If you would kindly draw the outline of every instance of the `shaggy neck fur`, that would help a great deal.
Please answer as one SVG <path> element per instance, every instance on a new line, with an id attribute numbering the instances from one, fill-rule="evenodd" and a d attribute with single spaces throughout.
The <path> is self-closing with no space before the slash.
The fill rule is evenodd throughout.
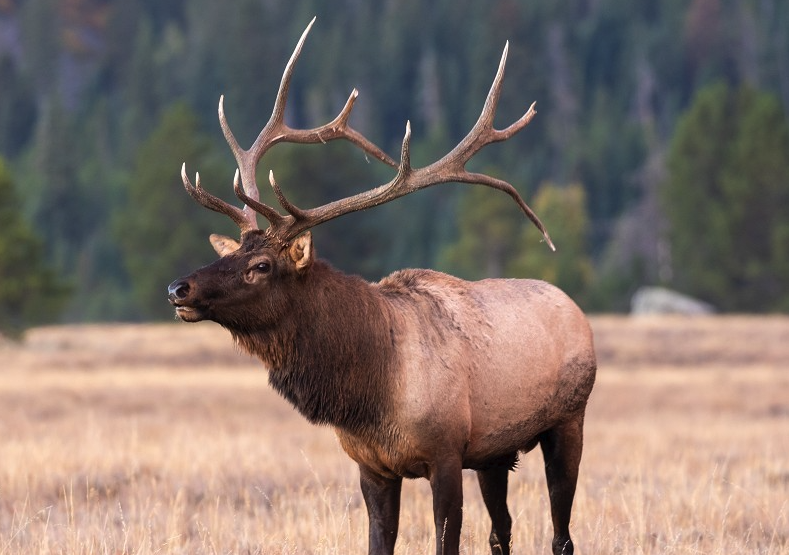
<path id="1" fill-rule="evenodd" d="M 317 260 L 304 278 L 298 299 L 291 303 L 288 313 L 272 328 L 257 330 L 230 329 L 238 344 L 270 367 L 270 384 L 313 423 L 328 424 L 356 434 L 363 434 L 379 427 L 390 410 L 385 392 L 390 390 L 388 383 L 396 360 L 385 303 L 371 285 L 360 278 L 343 274 Z"/>

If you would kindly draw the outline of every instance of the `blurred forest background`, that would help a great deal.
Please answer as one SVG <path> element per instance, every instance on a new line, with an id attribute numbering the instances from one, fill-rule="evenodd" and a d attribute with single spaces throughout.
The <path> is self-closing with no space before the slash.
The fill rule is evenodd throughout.
<path id="1" fill-rule="evenodd" d="M 506 127 L 537 100 L 538 117 L 513 140 L 482 150 L 469 167 L 510 180 L 545 222 L 559 250 L 552 254 L 509 197 L 481 187 L 443 185 L 376 209 L 324 224 L 316 235 L 317 252 L 342 270 L 377 279 L 398 267 L 429 266 L 472 279 L 487 276 L 533 276 L 556 282 L 590 311 L 626 311 L 631 294 L 641 285 L 664 285 L 705 300 L 724 312 L 789 312 L 789 4 L 784 0 L 583 0 L 556 2 L 549 0 L 383 0 L 294 0 L 0 0 L 0 330 L 12 332 L 39 322 L 126 321 L 172 318 L 164 293 L 168 282 L 216 258 L 206 239 L 210 232 L 238 234 L 227 218 L 200 207 L 183 190 L 179 175 L 182 162 L 215 194 L 232 200 L 233 160 L 217 122 L 216 107 L 222 93 L 228 118 L 242 145 L 248 146 L 267 119 L 285 62 L 310 18 L 318 16 L 296 70 L 286 117 L 293 126 L 314 127 L 334 117 L 354 86 L 361 92 L 351 123 L 396 158 L 407 119 L 412 122 L 414 166 L 435 160 L 462 139 L 478 116 L 506 40 L 511 46 L 496 126 Z M 277 147 L 260 164 L 261 181 L 272 167 L 280 184 L 294 202 L 307 207 L 383 183 L 393 172 L 348 144 Z"/>

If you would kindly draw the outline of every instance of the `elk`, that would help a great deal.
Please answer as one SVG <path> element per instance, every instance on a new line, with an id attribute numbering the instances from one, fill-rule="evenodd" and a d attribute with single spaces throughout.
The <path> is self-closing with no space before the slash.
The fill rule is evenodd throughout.
<path id="1" fill-rule="evenodd" d="M 508 473 L 515 468 L 519 455 L 540 445 L 543 454 L 554 531 L 553 554 L 573 554 L 569 525 L 580 460 L 585 409 L 595 378 L 596 362 L 591 331 L 583 313 L 569 297 L 549 283 L 528 279 L 487 279 L 473 283 L 427 269 L 402 269 L 375 283 L 342 273 L 316 257 L 309 229 L 344 214 L 377 206 L 426 187 L 449 182 L 479 184 L 508 193 L 554 248 L 544 226 L 510 183 L 464 169 L 469 159 L 487 144 L 505 140 L 524 128 L 535 115 L 534 103 L 520 119 L 502 131 L 492 127 L 507 58 L 506 46 L 481 115 L 467 136 L 444 157 L 425 167 L 413 168 L 410 163 L 410 128 L 407 124 L 398 163 L 347 123 L 358 92 L 354 90 L 336 119 L 316 129 L 294 129 L 285 124 L 284 115 L 291 75 L 314 18 L 302 35 L 284 71 L 270 119 L 248 151 L 240 147 L 228 125 L 221 98 L 218 107 L 220 125 L 237 162 L 233 190 L 245 206 L 239 209 L 204 190 L 197 174 L 193 185 L 182 166 L 182 180 L 187 192 L 203 206 L 229 216 L 241 229 L 241 241 L 213 234 L 210 241 L 221 258 L 168 286 L 169 301 L 182 321 L 213 320 L 228 330 L 239 346 L 260 359 L 269 371 L 269 383 L 312 423 L 332 426 L 345 452 L 359 465 L 361 490 L 369 518 L 369 554 L 393 554 L 398 528 L 401 487 L 403 478 L 427 478 L 432 490 L 437 554 L 458 554 L 462 515 L 462 468 L 475 470 L 491 523 L 490 543 L 492 554 L 510 554 L 512 521 L 506 504 Z M 278 142 L 314 143 L 343 139 L 396 169 L 396 176 L 386 184 L 316 208 L 302 209 L 290 203 L 270 173 L 269 180 L 284 215 L 260 201 L 255 174 L 261 157 Z M 270 222 L 265 230 L 258 229 L 256 213 Z"/>

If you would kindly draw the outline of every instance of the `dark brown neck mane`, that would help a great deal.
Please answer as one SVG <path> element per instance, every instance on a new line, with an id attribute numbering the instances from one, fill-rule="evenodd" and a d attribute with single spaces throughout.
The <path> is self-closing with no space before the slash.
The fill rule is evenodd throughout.
<path id="1" fill-rule="evenodd" d="M 298 300 L 290 304 L 289 310 L 274 328 L 254 331 L 230 329 L 234 338 L 241 347 L 264 362 L 269 368 L 271 385 L 313 423 L 327 424 L 356 433 L 363 433 L 381 425 L 382 415 L 389 413 L 385 393 L 389 389 L 390 369 L 395 362 L 395 353 L 387 311 L 380 295 L 366 282 L 360 278 L 343 274 L 318 259 L 304 278 L 304 283 L 298 289 Z"/>

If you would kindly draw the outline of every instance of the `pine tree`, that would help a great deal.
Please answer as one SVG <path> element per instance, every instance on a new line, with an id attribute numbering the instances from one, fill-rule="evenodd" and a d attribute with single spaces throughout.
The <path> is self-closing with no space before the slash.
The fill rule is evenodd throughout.
<path id="1" fill-rule="evenodd" d="M 463 193 L 459 204 L 457 218 L 459 235 L 456 242 L 446 247 L 439 258 L 439 268 L 467 279 L 479 279 L 487 277 L 503 277 L 514 255 L 520 251 L 519 244 L 524 217 L 510 198 L 506 195 L 481 186 L 474 186 Z M 530 243 L 536 248 L 537 240 Z"/>
<path id="2" fill-rule="evenodd" d="M 11 176 L 4 161 L 0 157 L 0 332 L 16 337 L 26 328 L 39 323 L 55 320 L 59 313 L 68 294 L 68 289 L 45 263 L 43 243 L 33 228 L 21 215 L 21 202 L 17 196 Z"/>
<path id="3" fill-rule="evenodd" d="M 701 90 L 691 107 L 681 119 L 671 144 L 668 161 L 669 177 L 662 189 L 663 204 L 670 224 L 670 240 L 676 287 L 711 302 L 721 309 L 732 311 L 768 311 L 789 309 L 789 268 L 786 245 L 789 238 L 789 125 L 779 103 L 773 96 L 746 88 L 733 90 L 722 83 Z"/>
<path id="4" fill-rule="evenodd" d="M 185 273 L 207 263 L 215 257 L 207 239 L 212 232 L 233 234 L 233 228 L 222 218 L 197 205 L 183 189 L 180 174 L 180 163 L 186 162 L 190 175 L 199 170 L 202 185 L 218 196 L 227 196 L 225 191 L 232 191 L 232 170 L 220 171 L 213 145 L 200 130 L 196 115 L 184 103 L 177 103 L 165 112 L 159 125 L 140 148 L 127 188 L 128 198 L 124 210 L 115 216 L 114 230 L 132 286 L 137 318 L 168 318 L 172 313 L 164 298 L 168 283 Z"/>
<path id="5" fill-rule="evenodd" d="M 589 256 L 587 243 L 589 228 L 589 220 L 586 209 L 586 198 L 583 186 L 576 184 L 561 187 L 547 182 L 541 186 L 533 201 L 532 207 L 546 226 L 557 249 L 556 253 L 540 246 L 528 246 L 530 237 L 534 237 L 534 230 L 528 225 L 522 233 L 522 237 L 519 243 L 523 245 L 508 266 L 507 276 L 533 278 L 545 280 L 561 288 L 583 306 L 593 277 L 592 261 Z"/>
<path id="6" fill-rule="evenodd" d="M 10 57 L 0 53 L 0 83 L 3 83 L 3 90 L 0 96 L 0 155 L 4 155 L 10 158 L 19 154 L 31 137 L 36 113 L 34 101 L 31 97 L 31 88 L 15 63 Z"/>
<path id="7" fill-rule="evenodd" d="M 96 184 L 83 182 L 79 179 L 80 161 L 75 139 L 79 136 L 79 128 L 72 114 L 67 111 L 57 95 L 53 93 L 42 106 L 34 140 L 24 162 L 25 201 L 36 222 L 40 223 L 40 230 L 50 262 L 64 275 L 73 273 L 82 246 L 96 226 L 99 206 L 95 204 L 96 195 L 89 189 Z"/>

